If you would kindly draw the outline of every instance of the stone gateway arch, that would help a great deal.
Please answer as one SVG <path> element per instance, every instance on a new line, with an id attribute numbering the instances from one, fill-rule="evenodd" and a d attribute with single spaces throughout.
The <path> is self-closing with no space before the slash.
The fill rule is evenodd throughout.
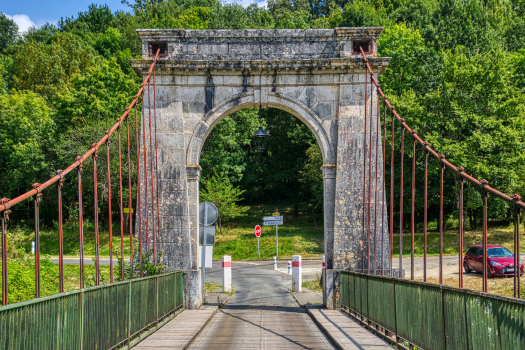
<path id="1" fill-rule="evenodd" d="M 249 107 L 283 109 L 305 123 L 315 136 L 322 151 L 324 188 L 324 246 L 327 265 L 324 290 L 327 308 L 338 306 L 338 270 L 360 270 L 367 262 L 362 259 L 363 246 L 368 249 L 368 240 L 363 241 L 363 204 L 365 113 L 365 94 L 368 117 L 366 135 L 374 140 L 377 135 L 377 95 L 366 78 L 361 48 L 365 51 L 373 70 L 379 74 L 387 67 L 390 58 L 377 57 L 377 40 L 383 28 L 369 28 L 344 28 L 313 30 L 207 30 L 157 29 L 137 30 L 142 42 L 142 59 L 131 62 L 138 75 L 145 76 L 156 52 L 160 50 L 155 79 L 155 91 L 145 98 L 145 111 L 155 102 L 157 124 L 160 226 L 156 236 L 163 254 L 163 263 L 173 269 L 188 271 L 185 277 L 185 303 L 188 308 L 198 307 L 201 303 L 198 263 L 198 215 L 200 170 L 199 161 L 203 144 L 214 126 L 230 113 Z M 378 209 L 377 228 L 371 226 L 371 253 L 378 265 L 384 257 L 385 269 L 389 267 L 389 248 L 387 220 Z M 377 191 L 377 206 L 387 209 L 381 185 L 372 184 L 370 200 L 374 206 Z M 372 143 L 372 160 L 379 151 L 378 184 L 383 182 L 382 146 Z M 144 199 L 144 169 L 140 169 L 141 195 Z M 149 137 L 148 115 L 146 111 L 143 132 Z M 375 162 L 371 169 L 374 180 L 376 175 Z M 373 209 L 370 219 L 375 222 Z M 144 205 L 142 217 L 146 216 Z"/>

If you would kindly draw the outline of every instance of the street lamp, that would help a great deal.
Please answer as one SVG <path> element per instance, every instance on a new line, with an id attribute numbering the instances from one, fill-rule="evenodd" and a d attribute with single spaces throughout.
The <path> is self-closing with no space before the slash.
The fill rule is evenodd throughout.
<path id="1" fill-rule="evenodd" d="M 255 142 L 255 149 L 259 152 L 261 153 L 265 150 L 268 138 L 272 136 L 269 134 L 260 126 L 259 128 L 252 137 L 254 138 Z"/>

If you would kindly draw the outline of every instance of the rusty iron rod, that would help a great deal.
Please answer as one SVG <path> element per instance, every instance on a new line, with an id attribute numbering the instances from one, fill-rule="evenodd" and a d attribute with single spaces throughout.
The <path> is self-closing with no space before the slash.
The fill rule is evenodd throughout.
<path id="1" fill-rule="evenodd" d="M 416 142 L 414 138 L 413 140 L 412 164 L 412 168 L 411 201 L 411 280 L 414 280 L 414 245 L 415 223 L 415 179 L 416 157 Z M 415 134 L 415 131 L 412 132 Z"/>
<path id="2" fill-rule="evenodd" d="M 156 242 L 155 219 L 155 191 L 154 187 L 153 166 L 153 154 L 152 135 L 153 131 L 152 128 L 151 119 L 152 119 L 150 95 L 150 83 L 148 80 L 148 103 L 149 115 L 148 113 L 149 131 L 150 164 L 151 186 L 151 195 L 152 203 L 151 201 L 152 213 L 152 221 L 153 255 L 153 265 L 156 266 L 157 259 L 156 258 Z"/>
<path id="3" fill-rule="evenodd" d="M 110 160 L 110 138 L 108 137 L 106 142 L 107 162 L 108 189 L 108 210 L 109 218 L 108 222 L 109 226 L 109 240 L 110 262 L 110 283 L 113 283 L 114 276 L 113 275 L 113 261 L 112 256 L 113 258 L 112 231 L 112 217 L 111 194 L 111 183 Z"/>
<path id="4" fill-rule="evenodd" d="M 149 217 L 148 191 L 147 168 L 147 158 L 146 135 L 145 112 L 145 107 L 144 105 L 145 101 L 143 95 L 142 112 L 142 123 L 143 129 L 142 127 L 143 139 L 143 150 L 144 166 L 143 170 L 144 176 L 144 184 L 145 194 L 144 201 L 146 217 L 145 234 L 145 241 L 146 251 L 150 250 L 149 249 L 149 235 L 148 231 Z"/>
<path id="5" fill-rule="evenodd" d="M 132 205 L 132 192 L 131 169 L 131 155 L 130 140 L 130 136 L 129 129 L 130 131 L 129 120 L 129 114 L 126 120 L 127 144 L 128 168 L 128 191 L 129 203 L 128 201 L 129 207 L 129 226 L 130 248 L 130 277 L 132 280 L 134 276 L 134 272 L 133 270 L 134 266 L 133 253 L 134 248 L 133 245 L 132 219 L 132 212 L 133 214 Z M 136 105 L 135 107 L 135 113 L 136 111 Z M 124 262 L 121 263 L 124 265 Z"/>
<path id="6" fill-rule="evenodd" d="M 368 184 L 368 215 L 367 220 L 368 238 L 367 249 L 368 253 L 367 260 L 367 273 L 370 274 L 371 237 L 371 198 L 372 198 L 371 194 L 372 172 L 372 152 L 373 150 L 372 145 L 373 123 L 374 119 L 373 118 L 373 92 L 372 85 L 371 83 L 370 104 L 370 125 L 369 148 L 370 146 L 369 153 L 369 158 L 368 167 L 369 171 Z"/>
<path id="7" fill-rule="evenodd" d="M 404 171 L 404 137 L 405 129 L 403 125 L 401 128 L 401 149 L 400 172 L 400 230 L 399 249 L 400 253 L 399 260 L 399 278 L 402 278 L 402 267 L 403 245 L 403 189 L 404 179 L 403 175 Z"/>
<path id="8" fill-rule="evenodd" d="M 2 218 L 1 222 L 2 226 L 2 305 L 8 305 L 8 283 L 7 252 L 7 225 L 9 210 L 5 210 L 2 214 Z M 4 203 L 8 201 L 5 197 L 3 200 Z"/>
<path id="9" fill-rule="evenodd" d="M 159 192 L 158 158 L 158 149 L 157 134 L 156 101 L 156 74 L 154 68 L 153 73 L 153 97 L 154 119 L 155 141 L 155 158 L 156 180 L 157 206 L 157 224 L 158 232 L 157 230 L 158 236 L 158 252 L 160 252 L 160 212 L 159 203 L 160 199 Z M 160 52 L 160 48 L 158 51 Z"/>
<path id="10" fill-rule="evenodd" d="M 369 72 L 365 71 L 365 83 L 364 96 L 365 100 L 364 107 L 364 135 L 363 140 L 364 144 L 363 149 L 364 154 L 363 159 L 363 204 L 362 227 L 362 271 L 364 274 L 365 268 L 365 213 L 366 207 L 365 209 L 366 203 L 366 160 L 367 146 L 366 142 L 367 134 L 367 87 L 368 73 Z"/>
<path id="11" fill-rule="evenodd" d="M 476 179 L 464 172 L 458 174 L 467 180 L 490 194 L 494 195 L 499 198 L 509 203 L 512 203 L 512 198 L 509 196 L 487 185 L 482 185 L 481 181 Z M 411 132 L 412 130 L 404 121 L 404 119 L 399 116 L 394 107 L 387 101 L 387 106 L 392 112 L 395 118 L 405 127 L 408 132 Z M 424 141 L 419 137 L 419 136 L 415 136 L 417 141 L 420 145 L 425 145 L 425 149 L 428 150 L 431 155 L 437 159 L 439 159 L 439 154 L 435 151 Z M 362 51 L 363 57 L 367 71 L 371 73 L 373 78 L 373 82 L 377 87 L 379 84 L 376 78 L 374 77 L 367 58 Z M 458 168 L 451 163 L 443 159 L 442 162 L 446 167 L 458 173 Z M 525 209 L 525 203 L 520 200 L 516 202 L 516 206 L 522 209 Z M 379 87 L 379 91 L 383 99 L 387 97 Z"/>
<path id="12" fill-rule="evenodd" d="M 34 205 L 35 211 L 34 209 L 35 227 L 35 298 L 39 298 L 41 296 L 41 292 L 40 265 L 40 238 L 39 223 L 40 205 L 42 193 L 41 195 L 39 187 L 40 183 L 33 184 L 33 188 L 37 189 L 37 193 L 34 200 Z"/>
<path id="13" fill-rule="evenodd" d="M 463 288 L 463 246 L 464 224 L 463 220 L 464 200 L 464 179 L 462 178 L 460 179 L 459 214 L 459 272 L 459 288 Z"/>
<path id="14" fill-rule="evenodd" d="M 376 137 L 375 160 L 375 194 L 374 213 L 375 211 L 374 218 L 374 275 L 377 275 L 376 271 L 377 269 L 377 205 L 378 183 L 378 171 L 379 149 L 380 122 L 380 111 L 379 96 L 379 92 L 376 93 L 377 99 L 377 110 L 376 133 Z"/>
<path id="15" fill-rule="evenodd" d="M 97 167 L 98 149 L 93 153 L 94 173 L 94 214 L 95 236 L 95 262 L 96 266 L 95 281 L 96 286 L 99 286 L 100 278 L 99 274 L 100 270 L 99 259 L 99 234 L 98 211 L 98 195 L 97 172 Z M 92 146 L 95 147 L 95 144 Z"/>
<path id="16" fill-rule="evenodd" d="M 82 180 L 81 176 L 83 169 L 83 162 L 80 163 L 77 169 L 78 181 L 78 196 L 79 200 L 78 204 L 79 220 L 79 252 L 80 258 L 79 265 L 79 269 L 80 289 L 84 288 L 85 284 L 84 267 L 84 244 L 83 221 L 83 215 L 82 192 Z M 80 156 L 76 159 L 81 160 Z"/>
<path id="17" fill-rule="evenodd" d="M 121 281 L 125 280 L 124 271 L 124 226 L 123 207 L 123 203 L 122 180 L 122 167 L 121 144 L 121 124 L 118 129 L 118 145 L 119 167 L 119 184 L 120 206 L 120 218 L 121 238 L 120 243 L 121 249 Z"/>
<path id="18" fill-rule="evenodd" d="M 58 214 L 59 236 L 59 289 L 61 293 L 64 292 L 64 280 L 63 257 L 63 213 L 62 194 L 63 184 L 65 180 L 63 178 L 57 183 L 58 193 Z M 63 171 L 58 169 L 57 173 L 59 174 Z"/>
<path id="19" fill-rule="evenodd" d="M 514 239 L 515 237 L 514 246 L 514 297 L 516 298 L 521 298 L 521 284 L 520 278 L 521 274 L 520 253 L 520 209 L 516 206 L 514 206 L 515 225 L 514 226 Z M 518 201 L 522 198 L 518 195 L 514 195 L 513 198 Z"/>
<path id="20" fill-rule="evenodd" d="M 443 199 L 444 177 L 444 172 L 445 168 L 441 162 L 440 165 L 441 174 L 440 181 L 440 204 L 439 225 L 440 229 L 439 230 L 439 284 L 443 284 L 443 224 L 444 220 L 443 209 Z"/>
<path id="21" fill-rule="evenodd" d="M 395 124 L 395 118 L 392 112 L 391 131 L 391 165 L 390 188 L 390 273 L 389 277 L 393 277 L 393 246 L 394 246 L 393 242 L 394 220 L 393 216 L 394 210 L 394 152 L 395 148 L 394 146 Z"/>
<path id="22" fill-rule="evenodd" d="M 482 286 L 483 292 L 488 292 L 488 281 L 487 281 L 489 270 L 488 272 L 487 250 L 488 220 L 487 215 L 488 197 L 488 193 L 484 190 L 482 195 L 483 203 L 483 237 L 482 241 L 483 253 L 483 281 Z M 488 181 L 482 180 L 483 183 L 488 183 Z"/>
<path id="23" fill-rule="evenodd" d="M 428 157 L 429 153 L 427 149 L 425 149 L 425 168 L 424 173 L 425 171 L 424 178 L 424 257 L 423 261 L 424 269 L 424 282 L 428 281 L 427 280 L 427 235 L 428 227 L 427 222 L 428 216 L 427 218 L 428 188 Z"/>
<path id="24" fill-rule="evenodd" d="M 385 190 L 386 176 L 385 178 L 386 170 L 386 121 L 387 123 L 386 104 L 383 98 L 384 116 L 384 120 L 383 125 L 384 129 L 383 136 L 383 168 L 381 202 L 382 213 L 381 220 L 381 231 L 382 235 L 381 248 L 381 276 L 384 276 L 384 242 L 385 236 L 384 238 L 385 229 L 384 225 L 385 221 L 384 219 L 385 209 L 385 198 L 386 200 Z"/>
<path id="25" fill-rule="evenodd" d="M 142 260 L 143 256 L 142 241 L 143 241 L 142 236 L 142 222 L 141 199 L 140 172 L 140 147 L 138 125 L 137 112 L 137 108 L 135 105 L 135 122 L 136 142 L 137 164 L 137 194 L 138 208 L 137 212 L 138 218 L 138 226 L 139 252 L 140 277 L 143 277 L 143 264 Z M 142 105 L 144 102 L 143 93 L 142 95 Z M 143 119 L 143 115 L 141 115 L 141 119 Z"/>

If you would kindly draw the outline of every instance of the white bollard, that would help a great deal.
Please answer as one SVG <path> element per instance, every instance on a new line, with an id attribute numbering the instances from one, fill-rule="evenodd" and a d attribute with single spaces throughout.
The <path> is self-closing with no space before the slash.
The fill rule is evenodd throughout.
<path id="1" fill-rule="evenodd" d="M 31 254 L 34 255 L 35 253 L 35 241 L 32 241 L 31 244 Z"/>
<path id="2" fill-rule="evenodd" d="M 323 256 L 322 259 L 322 268 L 325 269 L 326 268 L 325 263 L 325 256 Z"/>
<path id="3" fill-rule="evenodd" d="M 292 258 L 292 292 L 302 292 L 302 266 L 301 261 L 302 259 L 300 255 L 294 255 Z"/>
<path id="4" fill-rule="evenodd" d="M 277 270 L 277 261 L 275 256 L 273 257 L 274 265 L 274 270 Z"/>
<path id="5" fill-rule="evenodd" d="M 288 274 L 292 274 L 292 262 L 290 261 L 288 261 Z"/>
<path id="6" fill-rule="evenodd" d="M 232 290 L 232 277 L 231 260 L 231 256 L 226 255 L 222 257 L 223 277 L 223 292 L 231 292 Z"/>

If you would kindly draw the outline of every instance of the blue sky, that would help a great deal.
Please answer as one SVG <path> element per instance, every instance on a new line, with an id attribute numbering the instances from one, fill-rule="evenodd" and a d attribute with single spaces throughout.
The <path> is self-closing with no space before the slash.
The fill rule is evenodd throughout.
<path id="1" fill-rule="evenodd" d="M 62 17 L 66 17 L 77 16 L 78 12 L 87 11 L 88 7 L 91 3 L 103 4 L 107 4 L 112 11 L 122 10 L 127 11 L 130 9 L 125 5 L 121 4 L 121 0 L 108 0 L 104 1 L 90 0 L 69 0 L 65 1 L 55 0 L 2 0 L 0 7 L 0 12 L 4 13 L 18 24 L 20 31 L 24 31 L 31 26 L 34 25 L 38 27 L 47 22 L 55 24 Z M 245 7 L 256 0 L 238 0 Z M 265 5 L 266 1 L 257 0 L 260 5 Z M 234 0 L 227 0 L 228 4 Z"/>

